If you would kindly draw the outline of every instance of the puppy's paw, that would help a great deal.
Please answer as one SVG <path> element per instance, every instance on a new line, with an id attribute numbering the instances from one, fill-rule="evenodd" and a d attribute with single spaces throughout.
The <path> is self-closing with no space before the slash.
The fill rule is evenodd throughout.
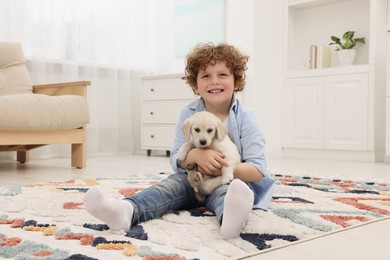
<path id="1" fill-rule="evenodd" d="M 186 165 L 186 170 L 189 171 L 196 171 L 197 169 L 197 167 L 195 163 L 190 163 Z"/>
<path id="2" fill-rule="evenodd" d="M 228 184 L 232 182 L 234 178 L 231 176 L 222 176 L 222 182 L 221 180 L 222 184 Z"/>
<path id="3" fill-rule="evenodd" d="M 187 173 L 187 179 L 191 187 L 195 189 L 196 192 L 198 192 L 198 178 L 197 173 L 199 172 L 192 170 L 188 170 Z"/>
<path id="4" fill-rule="evenodd" d="M 202 180 L 203 179 L 202 174 L 201 174 L 198 172 L 196 172 L 194 178 L 195 181 L 198 182 Z"/>

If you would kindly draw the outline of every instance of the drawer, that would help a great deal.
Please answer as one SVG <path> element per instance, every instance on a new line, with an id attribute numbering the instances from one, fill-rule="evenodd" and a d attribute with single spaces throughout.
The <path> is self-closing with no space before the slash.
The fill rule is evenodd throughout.
<path id="1" fill-rule="evenodd" d="M 155 126 L 145 126 L 141 128 L 141 134 L 142 138 L 141 143 L 142 149 L 163 148 L 169 150 L 173 147 L 175 132 L 175 126 L 173 125 L 166 126 L 162 125 L 157 125 Z"/>
<path id="2" fill-rule="evenodd" d="M 147 102 L 143 103 L 142 110 L 142 123 L 168 123 L 175 124 L 179 117 L 181 111 L 184 107 L 190 103 L 190 101 L 173 101 L 169 102 Z"/>
<path id="3" fill-rule="evenodd" d="M 186 84 L 184 80 L 180 79 L 180 77 L 170 78 L 162 78 L 156 77 L 158 78 L 151 78 L 143 79 L 143 100 L 163 100 L 186 99 L 194 99 L 195 96 L 190 86 Z"/>

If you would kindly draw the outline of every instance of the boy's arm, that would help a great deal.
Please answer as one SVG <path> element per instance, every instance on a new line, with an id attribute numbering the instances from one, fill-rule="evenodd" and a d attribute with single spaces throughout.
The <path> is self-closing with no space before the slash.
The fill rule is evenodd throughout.
<path id="1" fill-rule="evenodd" d="M 221 170 L 222 166 L 228 166 L 228 163 L 224 159 L 225 156 L 220 152 L 214 150 L 201 148 L 194 148 L 188 152 L 187 156 L 184 160 L 180 162 L 180 168 L 185 169 L 189 163 L 195 163 L 197 166 L 200 173 L 213 176 L 221 176 Z"/>
<path id="2" fill-rule="evenodd" d="M 261 179 L 263 176 L 263 175 L 254 165 L 247 163 L 238 163 L 235 168 L 234 171 L 234 178 L 239 179 L 245 182 L 255 182 L 261 180 Z"/>
<path id="3" fill-rule="evenodd" d="M 267 164 L 265 160 L 265 139 L 257 123 L 253 112 L 249 110 L 244 112 L 242 116 L 240 136 L 241 152 L 241 163 L 237 164 L 234 173 L 235 178 L 241 179 L 246 182 L 257 182 L 261 180 L 266 174 L 266 170 Z"/>
<path id="4" fill-rule="evenodd" d="M 172 168 L 175 173 L 184 172 L 185 172 L 185 166 L 183 169 L 180 165 L 182 164 L 178 161 L 178 152 L 180 148 L 186 141 L 183 135 L 182 131 L 182 127 L 181 127 L 186 118 L 188 118 L 190 115 L 187 110 L 184 109 L 181 113 L 179 117 L 179 119 L 175 127 L 175 138 L 172 150 L 171 149 L 170 161 Z"/>

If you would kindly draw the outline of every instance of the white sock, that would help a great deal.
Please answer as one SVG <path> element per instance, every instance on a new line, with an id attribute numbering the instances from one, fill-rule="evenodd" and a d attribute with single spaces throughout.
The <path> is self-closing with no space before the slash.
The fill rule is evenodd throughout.
<path id="1" fill-rule="evenodd" d="M 220 230 L 222 238 L 227 239 L 238 237 L 247 221 L 250 213 L 253 207 L 253 203 L 254 197 L 253 191 L 249 188 L 247 184 L 242 181 L 238 179 L 234 179 L 230 184 L 224 200 L 224 209 L 222 221 L 221 230 Z"/>
<path id="2" fill-rule="evenodd" d="M 83 198 L 85 208 L 91 215 L 99 219 L 108 225 L 112 231 L 120 230 L 127 231 L 131 228 L 131 222 L 133 215 L 133 206 L 130 202 L 123 200 L 106 197 L 103 194 L 98 188 L 92 186 L 85 194 Z"/>

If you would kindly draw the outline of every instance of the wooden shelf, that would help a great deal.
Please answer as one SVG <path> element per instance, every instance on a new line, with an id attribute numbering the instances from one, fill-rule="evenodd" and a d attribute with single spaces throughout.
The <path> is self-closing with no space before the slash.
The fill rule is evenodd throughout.
<path id="1" fill-rule="evenodd" d="M 347 74 L 351 74 L 368 72 L 370 71 L 370 67 L 367 63 L 366 65 L 357 65 L 341 67 L 335 67 L 319 69 L 301 70 L 289 71 L 284 74 L 285 77 L 288 78 L 307 77 L 324 76 L 338 75 Z"/>
<path id="2" fill-rule="evenodd" d="M 298 9 L 302 8 L 315 7 L 330 4 L 337 2 L 345 1 L 343 0 L 289 0 L 288 5 L 293 8 Z"/>

